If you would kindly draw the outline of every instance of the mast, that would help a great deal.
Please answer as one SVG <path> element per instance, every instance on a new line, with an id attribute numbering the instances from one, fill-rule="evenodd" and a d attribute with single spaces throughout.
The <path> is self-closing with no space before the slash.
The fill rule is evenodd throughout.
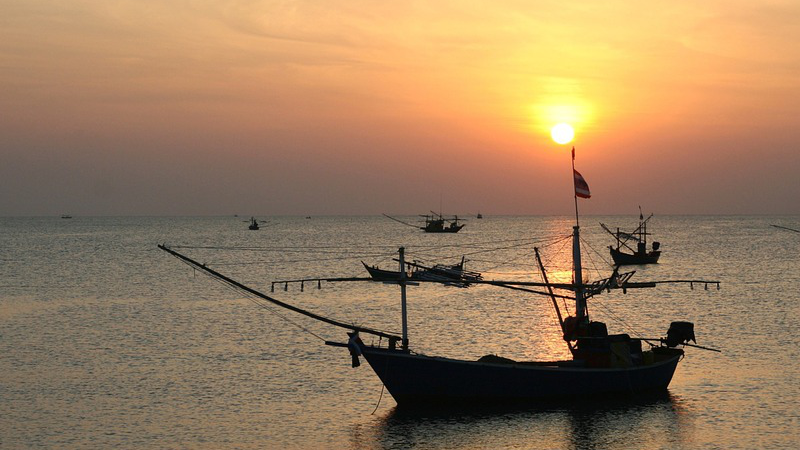
<path id="1" fill-rule="evenodd" d="M 573 191 L 575 206 L 576 224 L 573 228 L 573 262 L 574 284 L 577 286 L 575 291 L 576 309 L 576 316 L 579 320 L 587 317 L 586 306 L 586 300 L 584 296 L 581 261 L 580 246 L 580 239 L 578 205 L 578 193 L 577 188 Z M 575 176 L 575 149 L 573 145 L 572 152 L 572 164 L 573 180 Z"/>
<path id="2" fill-rule="evenodd" d="M 399 247 L 399 264 L 400 272 L 399 283 L 401 290 L 401 306 L 402 328 L 402 341 L 401 345 L 403 350 L 408 350 L 408 342 L 407 312 L 406 291 L 406 276 L 404 254 L 404 247 Z"/>
<path id="3" fill-rule="evenodd" d="M 640 242 L 644 243 L 646 247 L 646 244 L 647 240 L 646 235 L 647 237 L 646 228 L 646 222 L 644 219 L 642 211 L 641 206 L 639 206 L 640 214 L 640 225 L 639 229 L 640 233 Z"/>
<path id="4" fill-rule="evenodd" d="M 579 226 L 577 225 L 573 227 L 573 260 L 574 282 L 577 287 L 575 291 L 576 309 L 576 318 L 581 319 L 587 316 L 586 307 L 586 300 L 584 296 L 584 290 L 583 288 L 580 247 L 580 235 Z"/>

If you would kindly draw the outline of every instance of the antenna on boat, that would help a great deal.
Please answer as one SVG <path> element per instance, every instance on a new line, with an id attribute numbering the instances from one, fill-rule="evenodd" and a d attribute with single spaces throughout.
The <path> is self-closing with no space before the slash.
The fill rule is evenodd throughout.
<path id="1" fill-rule="evenodd" d="M 577 173 L 575 170 L 575 148 L 573 145 L 571 155 L 572 153 L 572 164 L 573 176 L 575 184 L 574 200 L 575 206 L 576 226 L 579 226 L 579 220 L 577 194 Z"/>

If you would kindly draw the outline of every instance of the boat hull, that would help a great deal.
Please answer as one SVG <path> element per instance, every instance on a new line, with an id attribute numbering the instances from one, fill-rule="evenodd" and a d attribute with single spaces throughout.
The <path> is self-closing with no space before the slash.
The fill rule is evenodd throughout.
<path id="1" fill-rule="evenodd" d="M 660 251 L 653 251 L 642 253 L 636 253 L 632 254 L 626 253 L 612 247 L 609 247 L 612 258 L 616 265 L 630 265 L 653 264 L 657 263 L 660 256 Z"/>
<path id="2" fill-rule="evenodd" d="M 575 399 L 616 394 L 625 395 L 666 390 L 671 380 L 682 352 L 678 350 L 666 359 L 649 365 L 624 368 L 599 368 L 548 366 L 522 363 L 495 363 L 477 362 L 409 354 L 400 350 L 361 346 L 361 352 L 370 365 L 399 405 L 462 403 L 482 404 L 491 403 L 532 403 L 557 399 Z"/>
<path id="3" fill-rule="evenodd" d="M 450 281 L 458 281 L 466 284 L 470 281 L 482 280 L 481 274 L 464 270 L 464 262 L 450 266 L 437 265 L 429 269 L 417 270 L 407 275 L 407 280 L 432 280 L 445 282 Z M 361 261 L 363 266 L 368 272 L 373 280 L 378 281 L 399 281 L 401 272 L 381 269 L 367 265 L 365 262 Z"/>
<path id="4" fill-rule="evenodd" d="M 422 228 L 425 232 L 432 233 L 457 233 L 462 229 L 464 225 L 451 225 L 446 227 L 435 227 L 427 226 Z"/>

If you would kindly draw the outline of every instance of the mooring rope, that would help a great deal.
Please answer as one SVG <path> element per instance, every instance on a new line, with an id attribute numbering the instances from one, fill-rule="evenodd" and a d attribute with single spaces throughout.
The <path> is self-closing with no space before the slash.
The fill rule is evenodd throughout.
<path id="1" fill-rule="evenodd" d="M 385 386 L 383 383 L 380 395 L 377 403 L 374 410 L 372 411 L 371 415 L 374 415 L 378 408 L 381 402 Z"/>

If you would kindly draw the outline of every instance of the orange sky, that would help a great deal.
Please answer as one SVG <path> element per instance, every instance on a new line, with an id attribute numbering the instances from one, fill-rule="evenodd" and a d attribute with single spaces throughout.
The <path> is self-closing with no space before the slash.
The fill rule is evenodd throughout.
<path id="1" fill-rule="evenodd" d="M 567 121 L 576 128 L 577 166 L 589 183 L 594 197 L 581 205 L 586 214 L 636 214 L 638 205 L 659 214 L 800 214 L 800 45 L 800 3 L 793 1 L 728 1 L 632 3 L 627 1 L 341 1 L 107 1 L 5 0 L 0 8 L 0 215 L 243 214 L 247 215 L 423 213 L 443 205 L 445 213 L 524 214 L 570 214 L 572 205 L 569 148 L 554 144 L 548 131 L 556 122 Z"/>

